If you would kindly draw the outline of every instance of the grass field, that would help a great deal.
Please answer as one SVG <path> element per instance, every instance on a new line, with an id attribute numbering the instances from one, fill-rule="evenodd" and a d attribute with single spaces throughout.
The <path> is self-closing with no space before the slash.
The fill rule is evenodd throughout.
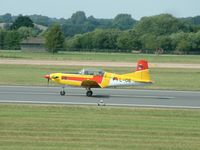
<path id="1" fill-rule="evenodd" d="M 200 63 L 200 55 L 162 55 L 158 56 L 153 54 L 141 54 L 121 53 L 97 53 L 77 52 L 69 52 L 54 54 L 55 55 L 48 53 L 34 53 L 22 52 L 10 51 L 12 52 L 6 51 L 0 51 L 0 58 L 22 59 L 33 60 L 72 60 L 91 61 L 109 61 L 128 62 L 135 62 L 139 60 L 140 59 L 145 59 L 151 62 L 180 63 Z"/>
<path id="2" fill-rule="evenodd" d="M 36 85 L 45 86 L 47 85 L 47 81 L 43 77 L 45 74 L 57 72 L 78 72 L 83 67 L 79 67 L 67 66 L 69 67 L 63 66 L 41 66 L 19 65 L 0 65 L 0 84 L 3 85 Z M 150 71 L 152 79 L 155 82 L 152 85 L 143 87 L 136 87 L 138 88 L 159 89 L 165 89 L 186 90 L 200 90 L 200 70 L 196 69 L 157 69 L 155 68 Z M 111 72 L 121 73 L 125 73 L 129 72 L 133 70 L 133 68 L 127 68 L 111 67 L 107 67 L 102 69 Z M 51 84 L 53 85 L 52 81 Z"/>
<path id="3" fill-rule="evenodd" d="M 133 108 L 94 107 L 80 106 L 28 105 L 0 104 L 0 150 L 63 150 L 61 149 L 70 150 L 132 150 L 198 150 L 200 146 L 200 110 L 151 109 Z M 139 59 L 147 59 L 152 62 L 192 63 L 200 63 L 200 56 L 187 56 L 165 55 L 160 56 L 152 55 L 119 54 L 93 53 L 76 53 L 68 52 L 64 54 L 32 53 L 10 52 L 0 51 L 0 59 L 10 58 L 13 59 L 19 59 L 60 60 L 72 60 L 95 61 L 114 61 L 135 62 Z M 46 74 L 56 72 L 76 72 L 83 67 L 63 66 L 45 66 L 23 65 L 0 65 L 0 85 L 34 85 L 47 86 L 47 81 L 42 77 Z M 200 70 L 196 69 L 163 69 L 151 68 L 151 74 L 154 84 L 143 88 L 152 89 L 190 90 L 200 90 Z M 102 69 L 110 72 L 125 73 L 132 71 L 132 68 L 106 67 Z"/>
<path id="4" fill-rule="evenodd" d="M 177 110 L 129 108 L 96 107 L 62 106 L 53 106 L 21 105 L 0 105 L 0 150 L 31 150 L 35 149 L 40 150 L 60 150 L 64 149 L 75 150 L 123 150 L 121 149 L 130 150 L 138 149 L 141 150 L 199 150 L 200 144 L 200 110 Z"/>

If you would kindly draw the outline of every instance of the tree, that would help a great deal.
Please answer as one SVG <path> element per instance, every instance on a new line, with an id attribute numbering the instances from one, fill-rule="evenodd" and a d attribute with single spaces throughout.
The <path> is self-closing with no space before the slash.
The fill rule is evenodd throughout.
<path id="1" fill-rule="evenodd" d="M 29 16 L 32 21 L 37 24 L 45 26 L 49 26 L 56 22 L 57 22 L 57 20 L 52 18 L 46 17 L 48 16 L 36 15 L 32 15 L 30 16 Z"/>
<path id="2" fill-rule="evenodd" d="M 2 22 L 7 23 L 11 23 L 12 21 L 12 15 L 9 13 L 7 13 L 3 15 L 2 18 Z"/>
<path id="3" fill-rule="evenodd" d="M 153 34 L 158 36 L 161 35 L 170 35 L 170 34 L 182 31 L 186 32 L 190 30 L 187 23 L 180 20 L 176 18 L 169 14 L 160 14 L 162 15 L 158 15 L 149 17 L 143 17 L 135 27 L 136 31 L 140 34 L 142 35 L 145 34 Z"/>
<path id="4" fill-rule="evenodd" d="M 109 29 L 113 28 L 122 30 L 131 29 L 136 22 L 134 19 L 132 19 L 131 15 L 125 14 L 121 14 L 116 16 L 115 19 L 97 19 L 92 16 L 91 16 L 87 18 L 84 12 L 80 11 L 74 13 L 71 18 L 65 21 L 62 25 L 62 31 L 63 31 L 65 36 L 68 37 L 74 36 L 76 34 L 81 34 L 94 31 L 96 29 Z"/>
<path id="5" fill-rule="evenodd" d="M 113 26 L 116 28 L 123 30 L 129 29 L 133 27 L 134 23 L 136 23 L 136 21 L 130 16 L 132 15 L 126 14 L 120 14 L 116 16 L 113 21 Z"/>
<path id="6" fill-rule="evenodd" d="M 145 34 L 139 39 L 141 39 L 142 47 L 143 50 L 147 51 L 152 53 L 156 51 L 155 50 L 159 47 L 159 43 L 157 42 L 156 35 L 152 34 Z"/>
<path id="7" fill-rule="evenodd" d="M 199 53 L 200 53 L 200 31 L 196 33 L 192 33 L 194 34 L 189 36 L 190 40 L 191 42 L 192 40 L 192 48 L 194 52 Z"/>
<path id="8" fill-rule="evenodd" d="M 26 39 L 31 36 L 32 30 L 32 28 L 28 27 L 21 27 L 17 30 L 20 36 L 20 39 Z"/>
<path id="9" fill-rule="evenodd" d="M 4 48 L 10 50 L 19 50 L 20 48 L 20 39 L 19 35 L 17 31 L 7 31 L 5 35 L 4 44 Z"/>
<path id="10" fill-rule="evenodd" d="M 65 43 L 65 49 L 68 50 L 68 49 L 71 50 L 73 49 L 74 50 L 80 49 L 81 47 L 80 40 L 79 40 L 81 37 L 82 36 L 78 34 L 78 35 L 73 36 L 75 37 L 70 38 L 66 38 Z"/>
<path id="11" fill-rule="evenodd" d="M 34 27 L 33 21 L 28 17 L 26 16 L 19 16 L 14 22 L 11 27 L 11 29 L 19 29 L 19 28 L 24 26 L 25 27 Z"/>
<path id="12" fill-rule="evenodd" d="M 194 16 L 196 17 L 183 18 L 183 20 L 186 20 L 190 22 L 195 25 L 200 25 L 200 16 Z"/>
<path id="13" fill-rule="evenodd" d="M 141 47 L 141 43 L 139 39 L 139 35 L 137 34 L 135 30 L 131 30 L 123 32 L 122 31 L 122 35 L 121 33 L 117 40 L 117 45 L 119 49 L 126 50 L 130 50 L 128 51 L 135 50 L 139 50 Z"/>
<path id="14" fill-rule="evenodd" d="M 79 11 L 75 13 L 74 13 L 71 18 L 66 21 L 62 26 L 62 30 L 64 33 L 64 34 L 66 37 L 73 36 L 76 34 L 80 34 L 92 31 L 96 28 L 96 25 L 95 18 L 91 17 L 88 18 L 90 19 L 87 19 L 84 12 L 80 11 Z"/>
<path id="15" fill-rule="evenodd" d="M 85 22 L 86 20 L 86 16 L 84 12 L 83 11 L 79 11 L 75 13 L 74 13 L 71 18 L 72 23 L 75 24 L 81 24 Z"/>
<path id="16" fill-rule="evenodd" d="M 117 39 L 120 34 L 120 31 L 119 30 L 111 29 L 104 30 L 100 29 L 98 29 L 93 32 L 92 33 L 93 41 L 92 39 L 93 47 L 93 48 L 100 49 L 117 49 Z"/>
<path id="17" fill-rule="evenodd" d="M 64 44 L 64 37 L 62 32 L 61 29 L 60 25 L 56 24 L 52 26 L 47 32 L 45 36 L 46 42 L 45 40 L 45 44 L 46 46 L 48 51 L 52 53 L 56 53 L 60 50 L 63 50 Z"/>
<path id="18" fill-rule="evenodd" d="M 6 32 L 5 30 L 0 29 L 0 49 L 4 49 L 4 45 L 5 47 L 4 43 Z"/>
<path id="19" fill-rule="evenodd" d="M 16 50 L 20 49 L 20 38 L 18 32 L 14 31 L 12 31 L 0 30 L 0 49 L 4 49 L 11 50 L 9 49 Z"/>
<path id="20" fill-rule="evenodd" d="M 184 52 L 185 54 L 188 53 L 192 48 L 192 46 L 190 41 L 188 37 L 189 37 L 189 33 L 179 32 L 181 33 L 175 33 L 171 35 L 170 36 L 170 37 L 172 41 L 172 45 L 175 51 L 175 53 L 183 54 Z"/>
<path id="21" fill-rule="evenodd" d="M 89 50 L 95 49 L 102 50 L 106 50 L 110 49 L 111 50 L 116 50 L 117 48 L 117 39 L 119 36 L 121 32 L 121 31 L 113 29 L 109 29 L 105 30 L 101 29 L 98 29 L 94 31 L 89 33 L 86 33 L 74 36 L 73 38 L 70 38 L 66 40 L 65 45 L 67 48 L 76 49 L 85 49 Z"/>
<path id="22" fill-rule="evenodd" d="M 161 48 L 164 52 L 168 52 L 168 53 L 172 51 L 173 50 L 172 47 L 171 42 L 172 42 L 170 37 L 168 36 L 159 36 L 156 38 L 158 43 L 158 47 L 156 48 Z"/>

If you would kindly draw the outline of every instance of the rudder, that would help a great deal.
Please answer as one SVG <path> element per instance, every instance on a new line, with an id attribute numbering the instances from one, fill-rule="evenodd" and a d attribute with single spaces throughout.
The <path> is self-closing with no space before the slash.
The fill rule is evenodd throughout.
<path id="1" fill-rule="evenodd" d="M 139 60 L 137 63 L 136 71 L 139 71 L 149 69 L 148 66 L 148 62 L 145 60 Z"/>

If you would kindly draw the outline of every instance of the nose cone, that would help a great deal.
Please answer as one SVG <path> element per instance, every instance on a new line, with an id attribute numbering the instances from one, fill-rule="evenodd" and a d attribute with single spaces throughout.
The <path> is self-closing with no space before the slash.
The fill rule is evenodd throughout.
<path id="1" fill-rule="evenodd" d="M 48 74 L 44 76 L 44 78 L 49 79 L 50 79 L 50 75 Z"/>

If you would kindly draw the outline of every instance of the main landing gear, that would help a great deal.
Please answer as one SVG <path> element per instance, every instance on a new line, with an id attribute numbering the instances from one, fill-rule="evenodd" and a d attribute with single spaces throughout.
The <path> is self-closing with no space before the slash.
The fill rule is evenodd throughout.
<path id="1" fill-rule="evenodd" d="M 89 91 L 87 91 L 86 94 L 88 97 L 92 97 L 93 93 L 91 90 Z"/>
<path id="2" fill-rule="evenodd" d="M 93 93 L 90 88 L 86 88 L 87 92 L 86 91 L 86 96 L 91 97 L 92 97 Z M 67 93 L 65 91 L 63 86 L 61 92 L 60 90 L 60 95 L 63 96 Z"/>
<path id="3" fill-rule="evenodd" d="M 90 88 L 86 88 L 87 92 L 86 91 L 86 96 L 91 97 L 92 97 L 93 93 Z"/>

